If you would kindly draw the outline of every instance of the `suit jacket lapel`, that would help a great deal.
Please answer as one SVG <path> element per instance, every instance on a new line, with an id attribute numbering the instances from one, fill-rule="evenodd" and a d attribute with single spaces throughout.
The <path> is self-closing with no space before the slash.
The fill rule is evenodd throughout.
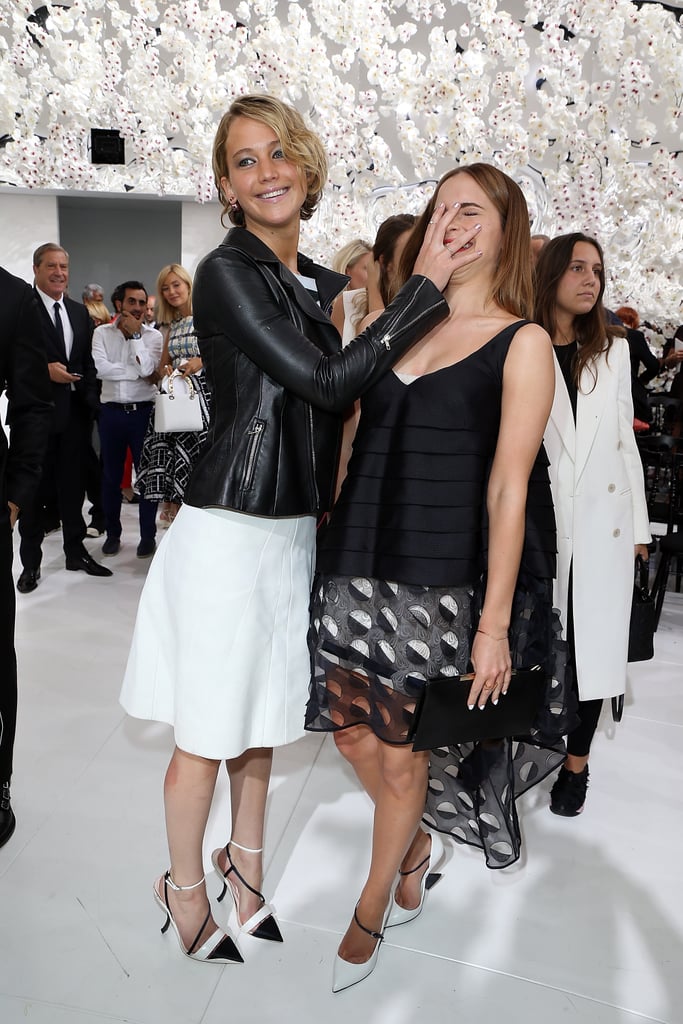
<path id="1" fill-rule="evenodd" d="M 53 350 L 59 353 L 62 362 L 66 365 L 67 359 L 66 351 L 64 343 L 57 333 L 54 323 L 40 295 L 34 291 L 45 329 L 48 333 Z M 50 358 L 50 353 L 46 353 L 48 357 L 48 361 L 55 361 Z"/>
<path id="2" fill-rule="evenodd" d="M 576 428 L 573 411 L 569 395 L 559 363 L 555 355 L 553 355 L 555 366 L 555 393 L 550 418 L 570 458 L 574 461 L 576 456 Z"/>
<path id="3" fill-rule="evenodd" d="M 605 409 L 609 402 L 613 384 L 613 376 L 605 359 L 600 357 L 592 372 L 589 367 L 584 369 L 581 380 L 581 389 L 579 393 L 577 405 L 576 444 L 576 466 L 575 477 L 578 481 L 586 465 Z"/>

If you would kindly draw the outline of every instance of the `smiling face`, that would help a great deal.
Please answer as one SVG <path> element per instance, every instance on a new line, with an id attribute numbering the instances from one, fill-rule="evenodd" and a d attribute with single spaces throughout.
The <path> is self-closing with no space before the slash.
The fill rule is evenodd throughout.
<path id="1" fill-rule="evenodd" d="M 56 301 L 61 299 L 68 285 L 69 275 L 69 259 L 67 253 L 60 249 L 52 249 L 45 252 L 42 256 L 40 263 L 33 268 L 36 287 L 41 291 Z"/>
<path id="2" fill-rule="evenodd" d="M 160 290 L 162 296 L 168 305 L 177 310 L 181 311 L 188 305 L 190 294 L 190 290 L 186 282 L 181 279 L 175 272 L 171 272 L 166 276 Z"/>
<path id="3" fill-rule="evenodd" d="M 147 297 L 145 290 L 133 289 L 127 289 L 122 300 L 120 306 L 122 313 L 127 313 L 133 316 L 136 320 L 141 321 L 146 311 Z"/>
<path id="4" fill-rule="evenodd" d="M 558 282 L 555 303 L 558 313 L 574 317 L 590 312 L 598 299 L 602 283 L 603 268 L 599 253 L 595 246 L 587 242 L 581 241 L 574 244 L 570 263 Z"/>
<path id="5" fill-rule="evenodd" d="M 307 195 L 305 174 L 299 167 L 285 158 L 280 142 L 274 130 L 264 123 L 239 115 L 231 123 L 225 148 L 228 175 L 220 179 L 221 189 L 230 201 L 236 200 L 244 215 L 246 228 L 266 241 L 274 233 L 299 224 L 301 207 Z"/>

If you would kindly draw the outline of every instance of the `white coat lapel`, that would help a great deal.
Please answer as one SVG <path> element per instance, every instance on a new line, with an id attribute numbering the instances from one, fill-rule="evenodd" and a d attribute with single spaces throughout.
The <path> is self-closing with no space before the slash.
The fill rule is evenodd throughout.
<path id="1" fill-rule="evenodd" d="M 614 376 L 603 354 L 598 359 L 593 374 L 588 367 L 583 370 L 577 402 L 576 433 L 576 455 L 575 478 L 577 483 L 586 465 L 602 416 L 610 401 L 616 401 L 616 397 L 611 394 L 614 383 Z M 597 381 L 594 379 L 597 371 Z"/>
<path id="2" fill-rule="evenodd" d="M 549 418 L 570 457 L 574 462 L 576 449 L 576 430 L 573 411 L 566 384 L 558 360 L 554 354 L 555 370 L 555 390 L 553 402 Z"/>

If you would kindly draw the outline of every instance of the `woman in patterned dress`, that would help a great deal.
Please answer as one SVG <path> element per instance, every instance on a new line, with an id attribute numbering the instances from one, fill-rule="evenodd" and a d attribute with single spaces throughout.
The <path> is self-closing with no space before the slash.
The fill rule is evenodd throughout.
<path id="1" fill-rule="evenodd" d="M 490 867 L 506 866 L 520 855 L 514 797 L 563 761 L 561 731 L 536 757 L 527 751 L 534 741 L 513 746 L 509 739 L 417 754 L 407 737 L 417 697 L 426 680 L 476 670 L 468 700 L 473 716 L 486 702 L 504 699 L 513 669 L 551 661 L 554 522 L 541 444 L 553 394 L 553 358 L 549 335 L 526 319 L 533 309 L 527 206 L 518 185 L 492 165 L 476 164 L 446 173 L 406 246 L 398 276 L 404 280 L 439 203 L 460 205 L 457 220 L 446 232 L 445 245 L 454 252 L 472 245 L 463 234 L 472 223 L 481 225 L 475 244 L 484 251 L 480 261 L 455 271 L 445 291 L 451 314 L 405 355 L 388 375 L 362 396 L 360 418 L 346 480 L 319 545 L 310 637 L 315 674 L 307 714 L 307 729 L 332 730 L 339 750 L 352 766 L 375 805 L 371 867 L 335 962 L 333 989 L 337 991 L 362 980 L 374 969 L 385 927 L 412 921 L 422 909 L 424 895 L 443 856 L 442 841 L 418 827 L 421 819 L 458 840 L 484 846 Z M 531 608 L 533 627 L 520 642 L 515 622 Z M 473 592 L 488 568 L 482 608 Z M 556 698 L 549 683 L 546 704 Z"/>
<path id="2" fill-rule="evenodd" d="M 155 432 L 153 416 L 144 444 L 137 482 L 138 489 L 149 500 L 161 502 L 160 521 L 165 528 L 173 521 L 182 502 L 192 469 L 197 460 L 206 436 L 209 421 L 210 401 L 197 339 L 194 333 L 192 310 L 192 280 L 187 271 L 177 263 L 163 267 L 157 278 L 157 314 L 165 339 L 159 370 L 161 377 L 177 371 L 191 380 L 199 399 L 202 415 L 203 427 L 201 431 L 169 432 Z"/>

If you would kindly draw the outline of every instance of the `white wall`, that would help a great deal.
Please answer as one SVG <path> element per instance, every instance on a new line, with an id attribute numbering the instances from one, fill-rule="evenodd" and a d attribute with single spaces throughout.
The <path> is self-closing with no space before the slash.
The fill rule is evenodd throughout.
<path id="1" fill-rule="evenodd" d="M 32 264 L 32 252 L 41 244 L 47 241 L 59 241 L 57 199 L 54 195 L 47 196 L 36 194 L 15 193 L 0 193 L 0 263 L 5 269 L 31 283 L 33 279 Z"/>
<path id="2" fill-rule="evenodd" d="M 182 204 L 182 255 L 181 264 L 193 276 L 199 260 L 218 244 L 222 240 L 226 233 L 220 222 L 220 216 L 222 208 L 219 203 L 211 203 L 203 204 L 189 201 Z"/>
<path id="3" fill-rule="evenodd" d="M 47 241 L 61 242 L 59 234 L 58 196 L 9 191 L 0 191 L 0 266 L 32 283 L 32 254 L 37 246 Z M 193 275 L 199 260 L 222 240 L 226 232 L 220 222 L 221 206 L 217 203 L 202 204 L 191 201 L 183 201 L 182 206 L 182 236 L 180 262 Z M 97 192 L 87 196 L 89 203 L 98 198 Z M 168 257 L 168 262 L 178 257 L 174 254 Z M 146 202 L 153 201 L 153 197 L 145 196 Z M 81 282 L 73 282 L 77 290 Z M 131 197 L 131 208 L 136 200 Z M 118 200 L 126 198 L 117 195 Z M 60 193 L 66 197 L 70 193 Z M 152 288 L 153 281 L 147 286 Z"/>

